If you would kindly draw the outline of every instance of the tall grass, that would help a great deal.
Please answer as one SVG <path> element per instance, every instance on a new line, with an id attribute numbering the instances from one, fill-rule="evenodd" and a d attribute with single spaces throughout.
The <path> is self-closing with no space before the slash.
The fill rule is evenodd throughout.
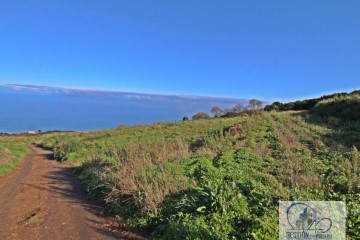
<path id="1" fill-rule="evenodd" d="M 127 220 L 130 224 L 144 228 L 151 232 L 153 238 L 178 239 L 274 239 L 277 235 L 277 200 L 328 200 L 345 199 L 356 208 L 349 213 L 348 234 L 352 237 L 359 237 L 360 233 L 354 226 L 360 223 L 355 214 L 360 210 L 359 193 L 359 155 L 356 149 L 337 138 L 331 138 L 335 131 L 327 126 L 307 122 L 307 117 L 281 113 L 258 113 L 254 115 L 223 119 L 214 119 L 118 128 L 110 130 L 85 133 L 70 133 L 43 137 L 42 146 L 53 149 L 58 160 L 72 162 L 77 168 L 79 178 L 84 182 L 90 194 L 104 201 L 118 216 Z"/>

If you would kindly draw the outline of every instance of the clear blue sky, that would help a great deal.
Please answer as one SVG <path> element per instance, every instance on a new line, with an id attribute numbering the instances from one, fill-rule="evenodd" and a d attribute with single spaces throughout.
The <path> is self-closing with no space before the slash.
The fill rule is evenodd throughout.
<path id="1" fill-rule="evenodd" d="M 200 0 L 163 1 L 151 0 L 57 0 L 0 0 L 0 84 L 13 83 L 82 88 L 106 89 L 154 93 L 203 95 L 246 98 L 256 97 L 268 100 L 289 100 L 338 91 L 350 91 L 360 87 L 360 1 L 304 0 L 222 1 Z"/>

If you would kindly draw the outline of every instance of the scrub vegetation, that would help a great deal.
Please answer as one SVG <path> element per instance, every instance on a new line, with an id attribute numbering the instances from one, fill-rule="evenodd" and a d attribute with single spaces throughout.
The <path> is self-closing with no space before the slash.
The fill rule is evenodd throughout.
<path id="1" fill-rule="evenodd" d="M 347 239 L 360 239 L 360 155 L 358 149 L 360 149 L 360 110 L 359 94 L 337 95 L 319 100 L 306 111 L 292 112 L 267 108 L 268 112 L 254 108 L 231 117 L 222 118 L 218 108 L 213 111 L 216 118 L 128 127 L 122 126 L 116 129 L 83 133 L 66 133 L 41 136 L 41 147 L 53 150 L 56 160 L 71 162 L 76 168 L 76 174 L 84 183 L 90 195 L 106 204 L 119 218 L 124 219 L 131 225 L 141 228 L 148 232 L 151 238 L 172 239 L 278 239 L 278 200 L 345 200 L 347 204 Z"/>

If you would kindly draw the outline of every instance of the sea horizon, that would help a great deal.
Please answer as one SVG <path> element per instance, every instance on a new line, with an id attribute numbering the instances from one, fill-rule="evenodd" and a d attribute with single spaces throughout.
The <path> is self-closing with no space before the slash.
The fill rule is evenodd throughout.
<path id="1" fill-rule="evenodd" d="M 2 100 L 0 103 L 0 132 L 5 133 L 21 133 L 31 131 L 87 131 L 116 128 L 120 125 L 128 125 L 126 126 L 151 124 L 157 122 L 166 122 L 181 121 L 183 117 L 191 118 L 194 113 L 201 111 L 210 113 L 210 109 L 214 106 L 222 108 L 232 108 L 236 103 L 248 104 L 246 99 L 184 95 L 176 95 L 154 94 L 86 89 L 74 89 L 43 86 L 12 84 L 0 85 L 0 95 Z"/>

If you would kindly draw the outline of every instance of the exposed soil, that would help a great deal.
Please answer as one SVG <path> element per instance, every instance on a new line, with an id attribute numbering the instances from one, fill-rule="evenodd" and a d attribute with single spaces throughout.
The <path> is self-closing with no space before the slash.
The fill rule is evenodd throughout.
<path id="1" fill-rule="evenodd" d="M 14 172 L 0 178 L 0 239 L 111 239 L 144 239 L 142 236 L 129 228 L 121 226 L 110 218 L 106 217 L 102 215 L 102 209 L 87 200 L 79 182 L 75 179 L 69 166 L 63 163 L 56 162 L 53 158 L 52 152 L 43 150 L 34 146 L 30 146 L 32 153 L 25 158 Z"/>

